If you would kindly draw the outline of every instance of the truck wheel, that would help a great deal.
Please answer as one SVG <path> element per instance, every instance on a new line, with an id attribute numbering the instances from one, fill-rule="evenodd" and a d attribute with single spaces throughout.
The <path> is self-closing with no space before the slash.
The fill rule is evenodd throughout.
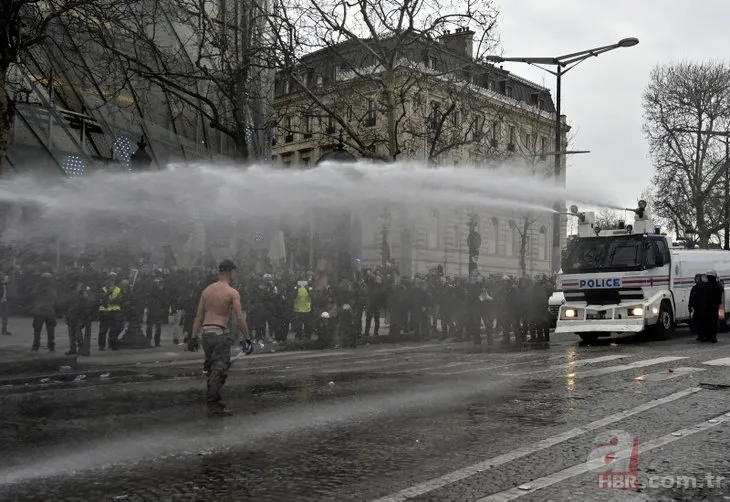
<path id="1" fill-rule="evenodd" d="M 666 302 L 662 302 L 659 311 L 657 324 L 648 328 L 648 334 L 651 339 L 660 340 L 665 339 L 667 334 L 672 330 L 673 326 L 672 314 L 671 307 Z"/>
<path id="2" fill-rule="evenodd" d="M 595 343 L 598 339 L 600 337 L 596 334 L 592 333 L 578 333 L 583 342 L 590 343 Z"/>

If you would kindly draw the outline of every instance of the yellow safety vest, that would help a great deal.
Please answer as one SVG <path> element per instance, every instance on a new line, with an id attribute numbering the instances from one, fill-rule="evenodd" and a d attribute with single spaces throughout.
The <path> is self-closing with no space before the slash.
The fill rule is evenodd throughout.
<path id="1" fill-rule="evenodd" d="M 107 297 L 107 303 L 100 306 L 99 308 L 99 312 L 110 312 L 121 311 L 121 305 L 119 300 L 121 296 L 121 288 L 117 287 L 113 287 L 110 294 L 106 287 L 103 287 L 102 290 Z"/>
<path id="2" fill-rule="evenodd" d="M 307 313 L 311 312 L 311 300 L 308 289 L 305 287 L 299 287 L 296 293 L 296 297 L 294 303 L 294 312 L 299 313 Z"/>

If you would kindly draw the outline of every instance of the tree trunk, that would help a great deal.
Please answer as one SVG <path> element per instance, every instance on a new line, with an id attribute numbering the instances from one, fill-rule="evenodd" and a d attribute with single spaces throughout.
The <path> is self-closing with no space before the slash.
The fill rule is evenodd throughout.
<path id="1" fill-rule="evenodd" d="M 699 204 L 696 206 L 697 218 L 697 228 L 698 246 L 702 249 L 707 249 L 709 242 L 709 237 L 710 237 L 705 220 L 704 204 Z"/>
<path id="2" fill-rule="evenodd" d="M 12 127 L 14 114 L 14 110 L 12 106 L 11 99 L 7 91 L 6 85 L 7 81 L 7 69 L 0 69 L 0 176 L 3 176 L 3 168 L 9 142 L 12 131 Z"/>
<path id="3" fill-rule="evenodd" d="M 526 258 L 528 239 L 528 232 L 530 225 L 530 221 L 528 217 L 523 218 L 523 225 L 522 230 L 520 234 L 520 250 L 519 263 L 522 277 L 527 277 L 526 266 Z"/>
<path id="4" fill-rule="evenodd" d="M 397 113 L 398 107 L 395 94 L 394 85 L 395 76 L 391 71 L 383 75 L 384 87 L 384 94 L 386 106 L 388 145 L 388 156 L 389 160 L 396 160 L 398 152 L 397 123 Z"/>

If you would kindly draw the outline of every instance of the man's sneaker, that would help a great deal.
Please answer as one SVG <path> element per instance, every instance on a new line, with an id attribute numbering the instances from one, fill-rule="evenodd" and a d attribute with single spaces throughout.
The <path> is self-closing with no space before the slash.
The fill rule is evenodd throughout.
<path id="1" fill-rule="evenodd" d="M 226 408 L 217 408 L 213 409 L 209 409 L 208 414 L 210 418 L 224 417 L 228 417 L 233 415 L 233 413 L 230 409 Z"/>

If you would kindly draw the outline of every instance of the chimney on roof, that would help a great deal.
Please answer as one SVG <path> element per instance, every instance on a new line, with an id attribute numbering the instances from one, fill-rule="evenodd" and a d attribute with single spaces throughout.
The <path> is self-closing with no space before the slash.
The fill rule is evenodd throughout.
<path id="1" fill-rule="evenodd" d="M 450 50 L 458 54 L 469 58 L 473 58 L 473 36 L 476 34 L 467 27 L 462 27 L 455 30 L 453 34 L 447 31 L 440 37 L 439 41 L 447 47 Z"/>

